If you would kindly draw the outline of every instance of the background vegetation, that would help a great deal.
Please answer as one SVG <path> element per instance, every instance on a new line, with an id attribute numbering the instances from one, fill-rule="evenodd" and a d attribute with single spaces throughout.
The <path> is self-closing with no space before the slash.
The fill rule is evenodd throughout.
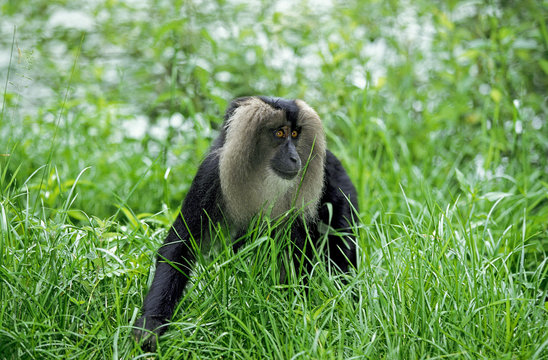
<path id="1" fill-rule="evenodd" d="M 0 0 L 0 66 L 3 84 L 0 129 L 0 358 L 139 358 L 143 352 L 129 336 L 151 277 L 154 254 L 171 222 L 201 160 L 218 129 L 228 100 L 242 95 L 261 94 L 303 99 L 317 109 L 325 124 L 330 148 L 343 162 L 359 192 L 362 226 L 358 229 L 361 252 L 357 270 L 344 282 L 318 265 L 306 297 L 297 281 L 284 287 L 277 284 L 275 256 L 281 245 L 271 239 L 265 224 L 250 228 L 250 245 L 235 256 L 224 246 L 201 266 L 174 319 L 170 332 L 161 339 L 158 358 L 385 358 L 548 359 L 547 273 L 548 229 L 548 41 L 546 1 L 302 1 L 195 1 L 183 0 L 128 1 Z"/>

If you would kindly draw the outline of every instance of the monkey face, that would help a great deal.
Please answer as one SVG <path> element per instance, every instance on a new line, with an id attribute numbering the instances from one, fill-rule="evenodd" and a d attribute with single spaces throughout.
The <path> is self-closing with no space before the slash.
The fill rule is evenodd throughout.
<path id="1" fill-rule="evenodd" d="M 301 169 L 302 162 L 296 147 L 295 145 L 298 141 L 298 135 L 299 133 L 297 129 L 291 129 L 290 126 L 286 125 L 275 130 L 272 135 L 274 138 L 274 151 L 269 164 L 275 174 L 286 180 L 291 180 L 298 174 Z"/>
<path id="2" fill-rule="evenodd" d="M 277 217 L 293 207 L 303 208 L 305 217 L 312 218 L 317 215 L 317 204 L 321 195 L 324 180 L 325 138 L 321 122 L 317 114 L 304 101 L 257 97 L 236 99 L 227 110 L 220 140 L 215 151 L 219 156 L 219 173 L 224 205 L 233 222 L 245 226 L 252 217 L 265 208 L 271 209 L 270 216 Z"/>

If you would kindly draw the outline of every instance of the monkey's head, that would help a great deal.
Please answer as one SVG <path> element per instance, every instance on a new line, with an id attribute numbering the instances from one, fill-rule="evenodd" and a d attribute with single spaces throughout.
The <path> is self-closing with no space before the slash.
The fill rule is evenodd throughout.
<path id="1" fill-rule="evenodd" d="M 277 216 L 292 208 L 302 208 L 306 218 L 317 217 L 317 207 L 323 188 L 325 151 L 325 137 L 320 119 L 314 110 L 301 100 L 290 100 L 266 97 L 247 97 L 234 100 L 227 109 L 221 135 L 219 168 L 225 206 L 230 209 L 229 213 L 236 214 L 234 221 L 244 224 L 265 207 L 269 208 L 272 216 Z"/>

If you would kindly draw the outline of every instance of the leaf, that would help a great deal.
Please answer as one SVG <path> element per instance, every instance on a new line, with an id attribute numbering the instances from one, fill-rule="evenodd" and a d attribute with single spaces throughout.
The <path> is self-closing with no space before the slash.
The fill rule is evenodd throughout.
<path id="1" fill-rule="evenodd" d="M 539 60 L 539 65 L 544 72 L 548 75 L 548 60 L 542 59 Z"/>
<path id="2" fill-rule="evenodd" d="M 494 89 L 491 90 L 490 95 L 493 101 L 498 104 L 501 100 L 502 98 L 502 94 L 499 90 L 494 88 Z"/>
<path id="3" fill-rule="evenodd" d="M 504 192 L 489 192 L 479 197 L 482 199 L 484 199 L 490 201 L 496 201 L 502 198 L 508 197 L 512 195 L 512 194 Z"/>
<path id="4" fill-rule="evenodd" d="M 196 66 L 193 71 L 194 75 L 199 81 L 203 88 L 204 87 L 205 87 L 210 77 L 210 75 L 208 71 L 202 67 L 200 66 Z"/>
<path id="5" fill-rule="evenodd" d="M 128 208 L 124 207 L 120 207 L 120 209 L 124 214 L 129 221 L 130 223 L 133 227 L 135 229 L 139 228 L 140 225 L 139 221 Z"/>
<path id="6" fill-rule="evenodd" d="M 69 216 L 75 219 L 80 221 L 84 221 L 88 220 L 88 218 L 82 211 L 78 210 L 68 210 L 67 213 Z"/>
<path id="7" fill-rule="evenodd" d="M 454 24 L 449 18 L 446 13 L 440 11 L 437 15 L 438 18 L 440 23 L 441 24 L 449 30 L 451 31 L 454 30 L 455 25 Z"/>
<path id="8" fill-rule="evenodd" d="M 461 187 L 461 189 L 466 190 L 468 190 L 470 186 L 469 185 L 464 175 L 459 169 L 455 169 L 456 177 Z"/>

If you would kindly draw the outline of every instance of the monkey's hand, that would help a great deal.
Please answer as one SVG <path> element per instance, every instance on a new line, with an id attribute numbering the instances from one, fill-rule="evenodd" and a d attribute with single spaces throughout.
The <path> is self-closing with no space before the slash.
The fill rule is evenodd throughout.
<path id="1" fill-rule="evenodd" d="M 157 342 L 158 337 L 165 332 L 167 328 L 165 318 L 161 316 L 149 316 L 144 316 L 137 320 L 134 326 L 134 336 L 136 340 L 141 346 L 142 350 L 153 352 L 156 350 Z"/>

